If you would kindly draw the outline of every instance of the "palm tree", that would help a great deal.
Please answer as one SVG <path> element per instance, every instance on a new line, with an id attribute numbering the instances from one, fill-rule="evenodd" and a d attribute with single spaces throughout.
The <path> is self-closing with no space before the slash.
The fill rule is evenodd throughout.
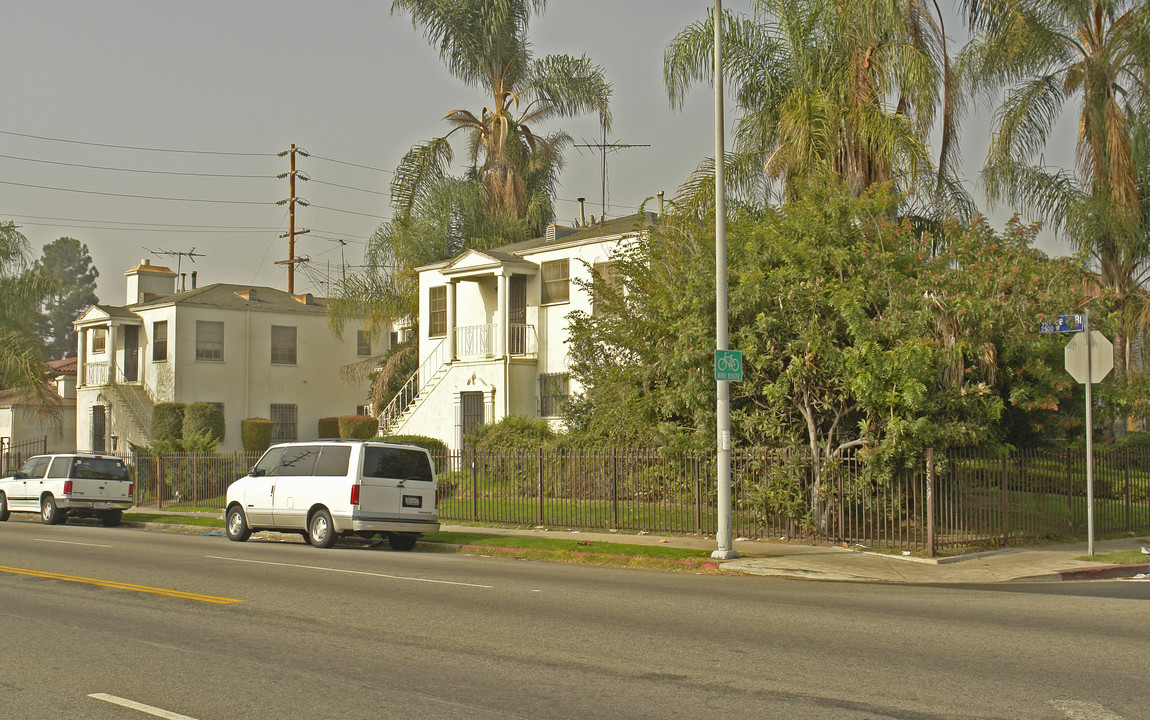
<path id="1" fill-rule="evenodd" d="M 1112 297 L 1119 320 L 1114 376 L 1121 385 L 1127 382 L 1126 362 L 1131 335 L 1143 294 L 1138 290 L 1150 271 L 1144 172 L 1145 151 L 1139 149 L 1136 137 L 1145 133 L 1150 65 L 1150 7 L 1142 0 L 965 0 L 963 4 L 975 35 L 961 59 L 974 90 L 988 95 L 1005 89 L 1004 98 L 996 113 L 994 133 L 982 176 L 988 196 L 1047 218 L 1056 230 L 1093 257 L 1099 272 L 1099 283 Z M 1077 163 L 1074 169 L 1049 169 L 1040 157 L 1065 110 L 1078 110 Z"/>
<path id="2" fill-rule="evenodd" d="M 45 272 L 31 268 L 27 258 L 29 243 L 12 222 L 0 222 L 0 349 L 0 389 L 19 388 L 37 397 L 47 398 L 44 376 L 42 341 L 36 331 L 40 303 L 55 287 Z"/>
<path id="3" fill-rule="evenodd" d="M 564 133 L 542 136 L 532 128 L 550 119 L 594 112 L 605 129 L 610 129 L 610 87 L 602 70 L 585 56 L 550 55 L 535 59 L 526 33 L 532 16 L 545 10 L 545 0 L 394 0 L 391 12 L 410 12 L 413 24 L 439 52 L 450 73 L 470 86 L 486 91 L 492 103 L 477 113 L 464 109 L 453 109 L 444 116 L 452 129 L 445 135 L 414 146 L 401 161 L 392 184 L 392 204 L 398 218 L 418 211 L 444 179 L 454 154 L 449 138 L 460 130 L 466 137 L 468 177 L 483 184 L 490 213 L 526 220 L 530 231 L 540 233 L 553 216 L 551 198 L 555 177 L 562 162 L 561 149 L 570 140 Z"/>
<path id="4" fill-rule="evenodd" d="M 917 1 L 861 0 L 754 0 L 754 18 L 724 14 L 724 56 L 742 113 L 736 127 L 735 150 L 727 160 L 734 190 L 751 199 L 766 200 L 775 188 L 789 199 L 812 175 L 829 174 L 839 177 L 857 195 L 875 183 L 892 182 L 903 190 L 924 183 L 927 195 L 949 199 L 951 209 L 969 211 L 969 203 L 954 178 L 951 159 L 958 148 L 954 140 L 958 108 L 942 22 Z M 665 59 L 665 78 L 671 102 L 682 104 L 691 85 L 712 77 L 713 17 L 685 28 L 669 45 Z M 942 119 L 942 143 L 937 167 L 926 151 L 929 134 L 937 119 Z M 685 187 L 688 195 L 698 190 L 709 168 L 704 165 Z"/>

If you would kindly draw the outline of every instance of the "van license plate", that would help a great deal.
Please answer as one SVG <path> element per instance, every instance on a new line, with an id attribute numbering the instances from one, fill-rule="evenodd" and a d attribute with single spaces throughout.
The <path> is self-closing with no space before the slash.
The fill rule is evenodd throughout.
<path id="1" fill-rule="evenodd" d="M 422 508 L 422 496 L 403 495 L 403 506 L 410 508 Z"/>

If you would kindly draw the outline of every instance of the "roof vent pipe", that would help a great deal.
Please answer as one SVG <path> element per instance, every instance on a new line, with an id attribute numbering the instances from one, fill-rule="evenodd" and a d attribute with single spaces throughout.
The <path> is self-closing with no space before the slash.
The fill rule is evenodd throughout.
<path id="1" fill-rule="evenodd" d="M 182 292 L 186 290 L 186 283 L 187 273 L 180 273 L 181 282 L 180 283 L 180 291 Z"/>
<path id="2" fill-rule="evenodd" d="M 191 274 L 192 288 L 193 290 L 197 288 L 197 271 L 192 271 Z M 661 210 L 660 213 L 661 215 Z"/>
<path id="3" fill-rule="evenodd" d="M 585 204 L 586 198 L 584 197 L 577 198 L 580 208 L 580 228 L 586 228 L 587 224 L 585 212 Z"/>
<path id="4" fill-rule="evenodd" d="M 664 191 L 660 190 L 657 195 L 657 201 L 658 217 L 662 217 L 664 213 Z"/>

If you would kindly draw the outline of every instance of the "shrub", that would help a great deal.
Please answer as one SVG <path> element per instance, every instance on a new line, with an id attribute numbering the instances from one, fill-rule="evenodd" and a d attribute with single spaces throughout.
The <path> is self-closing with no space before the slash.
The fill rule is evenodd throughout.
<path id="1" fill-rule="evenodd" d="M 435 457 L 439 458 L 446 455 L 448 449 L 446 444 L 439 439 L 425 436 L 415 435 L 389 435 L 378 438 L 387 442 L 412 445 L 426 449 Z"/>
<path id="2" fill-rule="evenodd" d="M 347 439 L 371 439 L 378 433 L 379 423 L 377 419 L 369 416 L 350 415 L 338 417 L 339 437 Z"/>
<path id="3" fill-rule="evenodd" d="M 224 440 L 226 428 L 224 414 L 216 405 L 205 402 L 196 402 L 187 405 L 184 411 L 182 438 L 187 446 L 189 440 L 194 437 L 205 436 L 217 444 Z M 202 443 L 202 439 L 195 442 Z"/>
<path id="4" fill-rule="evenodd" d="M 151 437 L 154 441 L 180 441 L 183 437 L 183 424 L 186 406 L 182 403 L 166 402 L 154 405 L 152 414 Z"/>
<path id="5" fill-rule="evenodd" d="M 340 437 L 339 417 L 326 417 L 318 419 L 318 439 L 334 439 Z"/>
<path id="6" fill-rule="evenodd" d="M 550 447 L 554 445 L 558 437 L 546 420 L 516 415 L 511 415 L 496 423 L 477 427 L 465 437 L 465 444 L 480 450 L 520 450 L 526 448 Z"/>
<path id="7" fill-rule="evenodd" d="M 246 452 L 257 452 L 261 453 L 267 450 L 271 443 L 274 424 L 272 420 L 264 418 L 249 418 L 241 421 L 241 432 L 243 447 Z"/>

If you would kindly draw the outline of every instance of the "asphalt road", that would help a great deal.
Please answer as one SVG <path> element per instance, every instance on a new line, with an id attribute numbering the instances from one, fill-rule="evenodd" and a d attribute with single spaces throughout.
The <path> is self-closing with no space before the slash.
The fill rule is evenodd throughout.
<path id="1" fill-rule="evenodd" d="M 228 542 L 225 538 L 77 525 L 51 527 L 12 521 L 0 525 L 0 716 L 4 718 L 540 718 L 1042 718 L 1104 720 L 1150 718 L 1150 582 L 1066 583 L 1005 587 L 915 587 L 637 571 L 349 546 L 320 551 L 297 542 Z"/>

